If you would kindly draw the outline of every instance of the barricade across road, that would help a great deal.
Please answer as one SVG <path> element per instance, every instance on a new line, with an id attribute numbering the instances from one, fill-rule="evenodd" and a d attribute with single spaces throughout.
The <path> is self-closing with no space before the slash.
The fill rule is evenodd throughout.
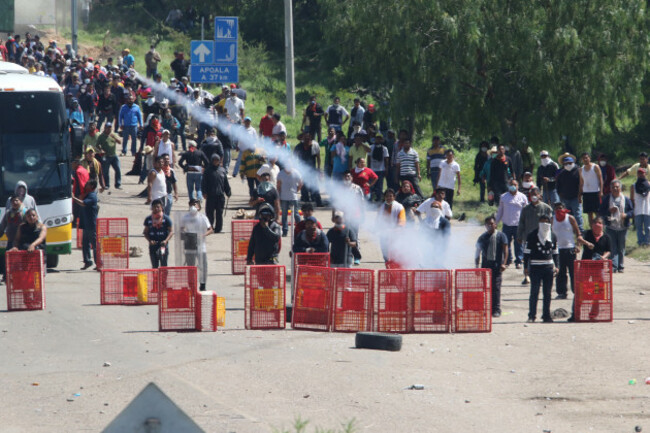
<path id="1" fill-rule="evenodd" d="M 285 302 L 286 280 L 285 266 L 275 265 L 260 265 L 258 266 L 247 266 L 245 274 L 245 329 L 284 329 L 286 325 L 286 306 Z"/>
<path id="2" fill-rule="evenodd" d="M 253 228 L 257 224 L 258 220 L 233 220 L 231 224 L 232 235 L 231 238 L 231 270 L 233 275 L 244 274 L 246 269 L 246 260 L 250 238 Z"/>
<path id="3" fill-rule="evenodd" d="M 43 251 L 39 249 L 32 252 L 24 251 L 8 251 L 5 253 L 6 261 L 6 268 L 7 308 L 9 311 L 20 310 L 41 310 L 45 309 L 44 274 Z"/>
<path id="4" fill-rule="evenodd" d="M 102 269 L 100 277 L 100 300 L 102 305 L 127 305 L 158 304 L 158 299 L 159 271 L 156 269 Z"/>
<path id="5" fill-rule="evenodd" d="M 609 260 L 575 260 L 574 265 L 575 295 L 574 296 L 574 316 L 576 322 L 611 322 L 613 319 L 613 306 L 612 285 L 613 281 L 612 272 L 612 262 Z"/>
<path id="6" fill-rule="evenodd" d="M 487 269 L 459 269 L 455 271 L 455 286 L 453 311 L 454 317 L 454 327 L 453 332 L 491 332 L 492 319 L 491 310 L 491 270 Z"/>
<path id="7" fill-rule="evenodd" d="M 159 270 L 159 331 L 193 331 L 197 329 L 196 322 L 197 313 L 196 306 L 197 284 L 197 267 L 161 267 Z"/>
<path id="8" fill-rule="evenodd" d="M 97 253 L 97 265 L 98 269 L 127 269 L 129 265 L 129 245 L 128 218 L 98 218 L 97 221 L 96 243 Z"/>

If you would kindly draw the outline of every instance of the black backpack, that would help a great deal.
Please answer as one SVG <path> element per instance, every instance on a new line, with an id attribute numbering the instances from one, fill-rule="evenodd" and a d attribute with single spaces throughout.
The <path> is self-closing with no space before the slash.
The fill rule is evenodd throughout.
<path id="1" fill-rule="evenodd" d="M 378 161 L 382 161 L 384 157 L 384 151 L 383 153 L 384 146 L 382 145 L 375 145 L 373 150 L 372 155 L 373 160 Z"/>

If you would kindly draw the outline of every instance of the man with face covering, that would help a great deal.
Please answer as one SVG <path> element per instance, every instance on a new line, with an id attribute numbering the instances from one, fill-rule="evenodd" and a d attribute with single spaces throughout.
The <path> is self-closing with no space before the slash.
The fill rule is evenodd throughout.
<path id="1" fill-rule="evenodd" d="M 537 229 L 540 217 L 544 216 L 550 220 L 553 212 L 550 206 L 542 202 L 539 188 L 533 188 L 530 192 L 530 203 L 524 207 L 521 213 L 517 230 L 517 241 L 524 244 L 531 232 Z M 528 270 L 526 266 L 524 266 L 524 280 L 522 281 L 522 285 L 530 283 L 530 279 L 528 275 Z"/>
<path id="2" fill-rule="evenodd" d="M 190 199 L 189 204 L 189 212 L 182 217 L 180 225 L 181 240 L 184 244 L 185 260 L 185 265 L 190 266 L 197 266 L 199 273 L 200 290 L 204 292 L 207 279 L 207 251 L 205 238 L 213 232 L 212 226 L 206 216 L 200 212 L 201 208 L 201 201 L 197 199 Z"/>
<path id="3" fill-rule="evenodd" d="M 276 214 L 272 206 L 267 203 L 263 203 L 258 210 L 258 217 L 259 223 L 255 225 L 252 231 L 248 247 L 247 260 L 247 264 L 264 265 L 273 265 L 278 263 L 278 256 L 280 249 L 280 241 L 282 233 L 282 228 L 275 220 Z"/>
<path id="4" fill-rule="evenodd" d="M 548 216 L 540 216 L 538 224 L 538 228 L 534 230 L 527 236 L 524 251 L 524 260 L 525 268 L 529 269 L 531 284 L 531 288 L 529 302 L 529 310 L 527 322 L 531 323 L 535 321 L 537 312 L 537 307 L 540 285 L 542 286 L 543 296 L 543 302 L 542 319 L 544 323 L 554 322 L 551 316 L 550 308 L 553 282 L 554 277 L 557 273 L 559 254 L 557 247 L 557 239 L 554 233 L 552 233 L 550 219 Z"/>

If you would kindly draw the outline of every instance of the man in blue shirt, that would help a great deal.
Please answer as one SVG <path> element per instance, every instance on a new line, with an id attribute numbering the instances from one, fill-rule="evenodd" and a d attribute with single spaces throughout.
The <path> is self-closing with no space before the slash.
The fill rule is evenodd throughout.
<path id="1" fill-rule="evenodd" d="M 130 54 L 130 50 L 126 47 L 122 52 L 123 60 L 123 64 L 127 66 L 127 68 L 134 68 L 135 63 L 135 59 L 133 55 Z"/>
<path id="2" fill-rule="evenodd" d="M 127 149 L 127 143 L 130 136 L 131 138 L 131 155 L 135 157 L 136 151 L 137 130 L 142 128 L 143 123 L 142 114 L 139 107 L 135 102 L 135 97 L 131 94 L 126 101 L 128 102 L 121 107 L 118 118 L 119 125 L 122 129 L 122 156 L 126 155 Z"/>
<path id="3" fill-rule="evenodd" d="M 82 207 L 81 218 L 81 227 L 83 231 L 82 250 L 84 265 L 81 269 L 85 270 L 91 267 L 93 263 L 93 257 L 96 264 L 97 259 L 96 250 L 96 222 L 98 214 L 98 200 L 96 191 L 97 187 L 97 179 L 90 179 L 86 184 L 84 188 L 84 194 L 83 199 L 78 198 L 73 196 L 73 201 Z M 91 248 L 93 252 L 93 256 L 91 259 Z"/>

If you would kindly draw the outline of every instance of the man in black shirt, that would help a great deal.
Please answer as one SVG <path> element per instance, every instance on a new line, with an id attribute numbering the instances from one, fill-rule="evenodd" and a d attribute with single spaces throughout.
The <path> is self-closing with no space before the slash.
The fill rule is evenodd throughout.
<path id="1" fill-rule="evenodd" d="M 247 261 L 247 265 L 252 265 L 254 260 L 254 265 L 273 265 L 278 263 L 278 256 L 280 249 L 280 241 L 282 234 L 282 227 L 274 220 L 276 216 L 272 206 L 265 202 L 260 208 L 258 212 L 259 223 L 254 226 L 248 246 Z"/>
<path id="2" fill-rule="evenodd" d="M 506 263 L 508 255 L 508 241 L 507 237 L 504 233 L 497 231 L 497 224 L 494 216 L 490 216 L 485 219 L 485 224 L 486 232 L 481 235 L 477 240 L 475 262 L 476 267 L 479 268 L 479 261 L 482 256 L 482 268 L 491 269 L 492 293 L 492 313 L 493 317 L 501 317 L 500 296 L 502 280 L 502 274 L 506 267 Z"/>
<path id="3" fill-rule="evenodd" d="M 209 165 L 207 156 L 200 150 L 196 148 L 197 146 L 195 141 L 188 140 L 189 150 L 183 153 L 180 158 L 178 163 L 186 175 L 188 193 L 190 200 L 195 198 L 194 192 L 196 189 L 196 197 L 199 201 L 203 199 L 202 189 L 201 188 L 203 172 Z"/>
<path id="4" fill-rule="evenodd" d="M 336 225 L 327 232 L 327 236 L 330 246 L 330 266 L 334 268 L 339 267 L 347 268 L 352 266 L 353 260 L 352 248 L 357 246 L 357 242 L 356 233 L 344 224 L 344 217 L 343 212 L 337 211 L 334 215 L 333 221 Z"/>
<path id="5" fill-rule="evenodd" d="M 558 174 L 556 180 L 557 192 L 562 202 L 571 213 L 575 217 L 581 232 L 585 229 L 583 227 L 582 206 L 580 194 L 580 171 L 575 162 L 576 160 L 574 156 L 566 153 L 559 158 L 562 168 Z"/>
<path id="6" fill-rule="evenodd" d="M 508 191 L 508 182 L 513 178 L 512 165 L 512 161 L 505 153 L 505 147 L 502 145 L 498 145 L 497 150 L 497 155 L 490 161 L 490 175 L 488 181 L 488 189 L 493 197 L 495 205 L 498 207 L 501 195 Z"/>
<path id="7" fill-rule="evenodd" d="M 211 165 L 206 169 L 202 179 L 201 189 L 206 199 L 206 213 L 209 222 L 215 233 L 221 232 L 223 224 L 223 213 L 225 205 L 225 196 L 231 197 L 231 189 L 228 181 L 227 174 L 224 168 L 220 166 L 221 160 L 218 154 L 213 154 L 211 158 Z"/>
<path id="8" fill-rule="evenodd" d="M 188 72 L 190 63 L 184 57 L 184 52 L 175 52 L 175 60 L 171 62 L 170 66 L 174 73 L 175 78 L 180 81 L 183 76 L 188 76 Z"/>
<path id="9" fill-rule="evenodd" d="M 312 137 L 316 137 L 319 144 L 321 141 L 321 121 L 324 115 L 324 111 L 322 107 L 316 100 L 316 96 L 311 96 L 309 103 L 305 110 L 305 117 L 309 120 L 308 131 Z M 303 126 L 305 122 L 303 119 Z"/>

